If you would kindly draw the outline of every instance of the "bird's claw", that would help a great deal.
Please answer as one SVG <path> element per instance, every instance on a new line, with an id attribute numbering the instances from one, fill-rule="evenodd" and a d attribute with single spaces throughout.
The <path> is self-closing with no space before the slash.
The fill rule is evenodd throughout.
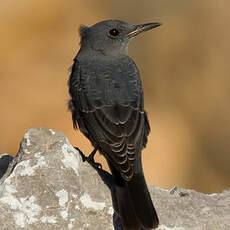
<path id="1" fill-rule="evenodd" d="M 96 162 L 93 160 L 91 160 L 87 158 L 87 160 L 85 160 L 95 168 L 100 169 L 102 169 L 102 165 L 100 163 Z"/>
<path id="2" fill-rule="evenodd" d="M 84 155 L 82 151 L 77 147 L 74 147 L 80 154 L 82 158 L 82 161 L 85 162 L 85 161 L 87 162 L 95 168 L 102 169 L 102 165 L 94 160 L 94 156 L 96 152 L 96 150 L 93 150 L 93 151 L 88 157 Z"/>

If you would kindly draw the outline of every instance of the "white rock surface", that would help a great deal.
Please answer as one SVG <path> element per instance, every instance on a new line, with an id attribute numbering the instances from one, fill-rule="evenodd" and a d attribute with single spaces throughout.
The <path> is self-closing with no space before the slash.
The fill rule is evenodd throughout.
<path id="1" fill-rule="evenodd" d="M 70 229 L 79 230 L 111 230 L 109 229 L 121 230 L 116 213 L 113 217 L 113 209 L 110 189 L 104 184 L 107 183 L 111 186 L 112 181 L 109 175 L 102 171 L 99 173 L 86 162 L 83 163 L 79 154 L 70 144 L 64 135 L 47 128 L 33 128 L 26 133 L 22 141 L 20 150 L 14 162 L 18 162 L 12 173 L 5 174 L 0 183 L 0 216 L 1 230 L 29 229 L 30 230 L 66 230 Z M 150 192 L 159 216 L 160 222 L 159 230 L 230 230 L 230 190 L 217 194 L 208 195 L 189 190 L 181 189 L 173 194 L 166 190 L 149 186 Z"/>

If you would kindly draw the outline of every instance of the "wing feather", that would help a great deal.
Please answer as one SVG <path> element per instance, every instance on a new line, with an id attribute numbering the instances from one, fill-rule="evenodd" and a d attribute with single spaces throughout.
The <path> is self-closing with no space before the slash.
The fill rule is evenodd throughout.
<path id="1" fill-rule="evenodd" d="M 114 77 L 111 81 L 103 80 L 105 81 L 100 80 L 101 74 L 97 72 L 99 70 L 91 70 L 91 72 L 86 72 L 87 68 L 84 69 L 84 74 L 81 70 L 80 62 L 76 58 L 75 60 L 69 80 L 69 91 L 72 98 L 69 103 L 69 107 L 72 112 L 73 123 L 75 127 L 79 126 L 80 129 L 91 142 L 106 158 L 110 160 L 120 173 L 125 180 L 129 180 L 132 178 L 134 171 L 134 162 L 140 152 L 142 145 L 143 134 L 145 143 L 149 132 L 149 130 L 143 130 L 148 128 L 149 126 L 146 115 L 143 110 L 143 98 L 141 85 L 138 72 L 134 71 L 133 76 L 130 76 L 130 71 L 127 75 L 128 77 L 127 81 L 119 79 L 117 81 L 116 76 L 116 72 L 112 72 Z M 120 98 L 118 93 L 112 88 L 114 85 L 120 89 Z M 120 78 L 121 73 L 117 74 Z M 125 77 L 126 73 L 122 73 Z M 127 82 L 126 86 L 123 82 Z"/>

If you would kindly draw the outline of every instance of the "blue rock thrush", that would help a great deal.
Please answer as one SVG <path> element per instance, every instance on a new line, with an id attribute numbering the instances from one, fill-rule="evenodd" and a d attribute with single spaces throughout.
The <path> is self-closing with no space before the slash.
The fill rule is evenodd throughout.
<path id="1" fill-rule="evenodd" d="M 94 148 L 94 150 L 87 159 L 94 163 L 94 155 L 97 150 L 106 158 L 114 179 L 115 185 L 115 191 L 118 208 L 118 213 L 124 230 L 136 230 L 157 228 L 159 221 L 149 193 L 145 180 L 142 167 L 141 154 L 142 149 L 146 147 L 150 127 L 146 113 L 144 109 L 143 90 L 139 72 L 137 67 L 133 60 L 128 56 L 128 44 L 135 36 L 145 31 L 152 29 L 161 25 L 160 23 L 151 23 L 139 25 L 131 25 L 119 20 L 106 20 L 98 23 L 90 27 L 80 26 L 81 47 L 77 55 L 74 60 L 69 81 L 69 91 L 71 98 L 69 102 L 69 109 L 71 109 L 74 128 L 79 127 L 80 131 L 90 140 Z"/>

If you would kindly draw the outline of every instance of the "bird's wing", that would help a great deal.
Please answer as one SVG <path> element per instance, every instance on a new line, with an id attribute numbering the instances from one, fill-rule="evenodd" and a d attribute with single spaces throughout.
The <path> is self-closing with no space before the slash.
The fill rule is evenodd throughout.
<path id="1" fill-rule="evenodd" d="M 121 174 L 125 180 L 130 180 L 133 174 L 136 169 L 135 165 L 135 161 L 140 153 L 140 151 L 146 144 L 149 131 L 149 126 L 146 114 L 143 109 L 143 97 L 142 88 L 138 72 L 135 66 L 130 66 L 130 68 L 119 68 L 112 71 L 104 66 L 101 68 L 92 68 L 82 67 L 79 62 L 75 60 L 69 82 L 70 92 L 72 99 L 70 102 L 70 106 L 73 116 L 73 122 L 75 127 L 79 126 L 80 130 L 89 138 L 92 143 L 114 166 Z M 101 65 L 97 63 L 98 64 L 90 66 L 96 66 Z M 133 62 L 128 65 L 135 65 Z"/>

